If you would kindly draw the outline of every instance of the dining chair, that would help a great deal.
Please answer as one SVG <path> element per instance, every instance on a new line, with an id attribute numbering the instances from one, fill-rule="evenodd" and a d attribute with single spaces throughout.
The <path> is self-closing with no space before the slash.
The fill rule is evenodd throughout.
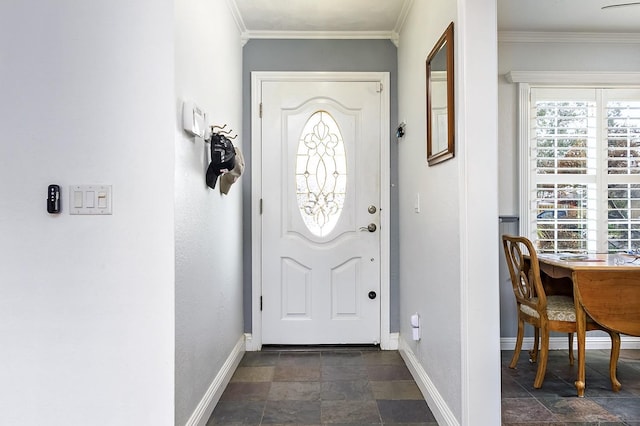
<path id="1" fill-rule="evenodd" d="M 535 248 L 530 240 L 524 237 L 508 235 L 503 235 L 502 239 L 505 256 L 517 305 L 518 319 L 518 329 L 515 349 L 509 368 L 515 368 L 522 348 L 524 333 L 524 324 L 529 322 L 534 328 L 534 346 L 530 352 L 530 361 L 539 363 L 534 383 L 534 388 L 540 388 L 544 380 L 549 350 L 549 335 L 551 331 L 568 333 L 570 365 L 573 365 L 573 335 L 577 330 L 574 300 L 572 296 L 557 294 L 547 294 L 542 283 L 540 269 Z M 586 330 L 604 330 L 612 337 L 612 355 L 619 353 L 620 342 L 619 335 L 606 329 L 587 317 Z"/>

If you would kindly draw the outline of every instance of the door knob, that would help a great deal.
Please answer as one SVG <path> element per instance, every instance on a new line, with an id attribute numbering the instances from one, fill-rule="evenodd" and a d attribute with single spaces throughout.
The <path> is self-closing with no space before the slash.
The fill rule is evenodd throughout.
<path id="1" fill-rule="evenodd" d="M 375 291 L 371 291 L 368 293 L 368 297 L 372 300 L 376 298 L 377 297 L 377 293 Z"/>
<path id="2" fill-rule="evenodd" d="M 377 230 L 377 226 L 373 223 L 371 223 L 365 227 L 360 227 L 360 230 L 363 231 L 374 232 Z"/>

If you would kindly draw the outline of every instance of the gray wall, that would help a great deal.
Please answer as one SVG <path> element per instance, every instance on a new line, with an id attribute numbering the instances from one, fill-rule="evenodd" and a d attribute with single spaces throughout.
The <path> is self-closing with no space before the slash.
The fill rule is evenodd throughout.
<path id="1" fill-rule="evenodd" d="M 251 116 L 251 71 L 334 71 L 389 72 L 391 84 L 390 139 L 391 143 L 389 160 L 391 169 L 391 215 L 390 304 L 390 332 L 399 332 L 399 293 L 398 289 L 399 277 L 398 240 L 397 141 L 395 137 L 395 130 L 398 124 L 397 115 L 398 104 L 397 89 L 397 49 L 390 40 L 251 40 L 244 46 L 243 57 L 243 151 L 246 164 L 243 189 L 243 221 L 244 241 L 251 242 Z M 244 244 L 244 332 L 251 332 L 252 319 L 251 298 L 251 244 Z"/>

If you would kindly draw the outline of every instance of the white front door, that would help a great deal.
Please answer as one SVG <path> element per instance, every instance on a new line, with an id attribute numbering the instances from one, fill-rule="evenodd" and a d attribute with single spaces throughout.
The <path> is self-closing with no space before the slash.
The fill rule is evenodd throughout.
<path id="1" fill-rule="evenodd" d="M 318 344 L 379 343 L 381 335 L 380 320 L 380 269 L 381 265 L 380 230 L 380 193 L 381 83 L 373 81 L 263 81 L 261 85 L 262 120 L 261 172 L 262 224 L 261 252 L 262 286 L 262 344 Z"/>

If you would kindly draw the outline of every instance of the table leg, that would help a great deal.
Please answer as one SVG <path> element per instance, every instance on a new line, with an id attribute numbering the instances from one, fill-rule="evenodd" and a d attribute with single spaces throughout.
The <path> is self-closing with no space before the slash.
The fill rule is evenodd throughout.
<path id="1" fill-rule="evenodd" d="M 578 358 L 578 368 L 577 379 L 575 382 L 578 397 L 584 397 L 585 383 L 585 367 L 586 323 L 586 314 L 580 302 L 578 297 L 575 297 L 576 320 L 577 326 Z"/>
<path id="2" fill-rule="evenodd" d="M 610 334 L 612 344 L 611 349 L 609 370 L 612 389 L 614 392 L 618 392 L 622 387 L 616 376 L 617 364 L 620 352 L 620 337 L 619 333 L 613 331 L 609 331 L 609 336 Z"/>

